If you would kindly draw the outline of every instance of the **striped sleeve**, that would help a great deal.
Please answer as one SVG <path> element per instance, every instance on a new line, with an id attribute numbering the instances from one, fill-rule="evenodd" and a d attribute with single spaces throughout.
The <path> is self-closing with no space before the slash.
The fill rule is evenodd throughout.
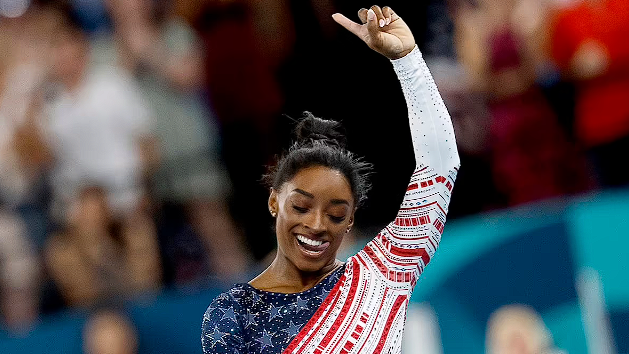
<path id="1" fill-rule="evenodd" d="M 413 51 L 403 58 L 391 62 L 400 81 L 407 104 L 409 116 L 409 122 L 414 150 L 416 167 L 395 220 L 388 224 L 357 256 L 367 260 L 370 268 L 376 270 L 391 282 L 415 284 L 419 276 L 434 254 L 440 242 L 453 186 L 460 163 L 455 140 L 454 130 L 448 112 L 419 49 L 415 47 Z"/>

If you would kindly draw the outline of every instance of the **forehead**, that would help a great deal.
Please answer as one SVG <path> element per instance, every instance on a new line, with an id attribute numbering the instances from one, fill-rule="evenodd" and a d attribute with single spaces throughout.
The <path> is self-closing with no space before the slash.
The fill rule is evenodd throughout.
<path id="1" fill-rule="evenodd" d="M 322 166 L 313 166 L 301 170 L 290 180 L 286 182 L 281 191 L 289 193 L 295 189 L 300 189 L 312 194 L 316 197 L 328 197 L 331 199 L 344 199 L 350 202 L 354 201 L 350 183 L 344 175 L 340 171 Z"/>

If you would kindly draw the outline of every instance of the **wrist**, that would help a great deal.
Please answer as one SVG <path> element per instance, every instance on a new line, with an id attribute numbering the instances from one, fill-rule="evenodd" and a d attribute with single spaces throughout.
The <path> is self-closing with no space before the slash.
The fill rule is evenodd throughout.
<path id="1" fill-rule="evenodd" d="M 405 55 L 399 58 L 390 60 L 396 73 L 401 77 L 405 77 L 408 75 L 410 75 L 417 70 L 421 70 L 422 55 L 417 45 L 415 45 L 413 49 Z"/>
<path id="2" fill-rule="evenodd" d="M 402 52 L 395 54 L 391 57 L 389 57 L 389 60 L 397 60 L 405 57 L 411 53 L 417 46 L 418 45 L 414 45 L 414 46 Z"/>

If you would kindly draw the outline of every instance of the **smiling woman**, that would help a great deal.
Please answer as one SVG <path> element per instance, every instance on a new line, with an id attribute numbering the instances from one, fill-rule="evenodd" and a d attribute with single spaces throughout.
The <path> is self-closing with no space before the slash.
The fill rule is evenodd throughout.
<path id="1" fill-rule="evenodd" d="M 333 263 L 336 252 L 343 236 L 351 226 L 353 219 L 353 201 L 351 196 L 349 183 L 341 173 L 328 167 L 317 166 L 301 170 L 291 181 L 286 183 L 280 191 L 273 190 L 269 202 L 272 210 L 278 210 L 276 234 L 280 243 L 279 247 L 285 258 L 291 262 L 297 270 L 308 272 L 320 272 L 327 273 L 325 267 Z"/>
<path id="2" fill-rule="evenodd" d="M 259 289 L 289 292 L 298 292 L 312 287 L 333 270 L 339 267 L 341 263 L 335 261 L 337 251 L 345 234 L 351 229 L 354 221 L 354 213 L 359 204 L 365 199 L 369 186 L 367 178 L 371 165 L 356 157 L 344 148 L 343 136 L 336 130 L 341 126 L 337 122 L 324 120 L 307 113 L 296 128 L 297 140 L 265 178 L 271 189 L 268 203 L 270 212 L 276 219 L 276 231 L 279 253 L 271 267 L 254 280 L 250 284 Z M 276 277 L 276 273 L 282 276 Z"/>
<path id="3" fill-rule="evenodd" d="M 251 283 L 254 287 L 265 290 L 288 292 L 299 292 L 312 287 L 323 277 L 341 265 L 336 261 L 336 254 L 343 238 L 353 223 L 354 204 L 349 183 L 343 174 L 329 167 L 317 166 L 303 169 L 298 173 L 278 191 L 273 189 L 269 202 L 271 210 L 278 210 L 276 218 L 276 232 L 278 243 L 278 255 L 272 265 Z M 300 272 L 307 276 L 299 276 Z"/>
<path id="4" fill-rule="evenodd" d="M 334 20 L 366 42 L 371 48 L 389 58 L 400 81 L 407 102 L 416 166 L 397 217 L 359 252 L 344 263 L 335 258 L 344 235 L 353 227 L 355 211 L 365 199 L 369 184 L 366 178 L 372 166 L 345 149 L 339 123 L 306 115 L 297 126 L 297 140 L 266 177 L 271 189 L 268 205 L 275 221 L 278 252 L 270 267 L 249 283 L 236 285 L 213 300 L 204 315 L 202 341 L 204 353 L 400 353 L 407 304 L 419 276 L 434 254 L 441 238 L 453 184 L 459 167 L 459 162 L 452 125 L 447 111 L 407 25 L 388 6 L 359 10 L 360 25 L 339 14 L 334 14 Z"/>

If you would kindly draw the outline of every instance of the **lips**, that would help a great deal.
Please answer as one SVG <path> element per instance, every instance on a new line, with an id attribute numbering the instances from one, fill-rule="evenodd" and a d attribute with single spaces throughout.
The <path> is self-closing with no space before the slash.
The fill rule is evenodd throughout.
<path id="1" fill-rule="evenodd" d="M 301 234 L 297 234 L 296 237 L 299 247 L 304 254 L 308 256 L 315 256 L 315 257 L 320 255 L 329 247 L 330 243 L 329 241 L 325 241 L 317 240 L 307 237 Z"/>

